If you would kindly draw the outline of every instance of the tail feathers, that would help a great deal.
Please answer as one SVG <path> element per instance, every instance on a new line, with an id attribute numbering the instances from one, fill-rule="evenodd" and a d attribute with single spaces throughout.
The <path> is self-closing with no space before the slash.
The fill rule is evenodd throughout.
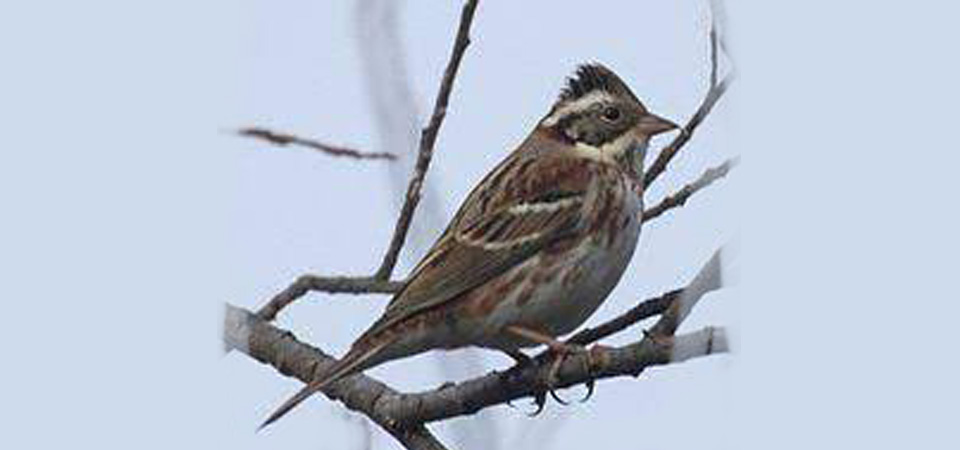
<path id="1" fill-rule="evenodd" d="M 351 351 L 342 359 L 336 363 L 326 375 L 317 379 L 310 383 L 286 401 L 269 416 L 259 427 L 258 431 L 278 420 L 303 401 L 315 393 L 322 390 L 331 384 L 344 378 L 359 372 L 369 367 L 370 359 L 378 353 L 386 343 L 359 352 Z"/>

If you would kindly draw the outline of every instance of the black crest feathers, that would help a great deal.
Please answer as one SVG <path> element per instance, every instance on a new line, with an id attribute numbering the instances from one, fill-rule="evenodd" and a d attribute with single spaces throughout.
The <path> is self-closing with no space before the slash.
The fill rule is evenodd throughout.
<path id="1" fill-rule="evenodd" d="M 578 99 L 594 91 L 604 91 L 616 95 L 621 95 L 631 93 L 627 87 L 614 72 L 602 65 L 594 63 L 582 65 L 578 67 L 574 75 L 567 79 L 567 84 L 562 90 L 559 97 L 559 101 L 570 101 Z"/>

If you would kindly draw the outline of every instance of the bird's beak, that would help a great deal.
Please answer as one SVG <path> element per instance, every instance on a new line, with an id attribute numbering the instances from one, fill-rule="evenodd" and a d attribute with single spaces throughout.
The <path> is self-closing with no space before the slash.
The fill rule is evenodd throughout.
<path id="1" fill-rule="evenodd" d="M 678 125 L 668 120 L 653 114 L 646 114 L 640 118 L 635 128 L 636 132 L 638 135 L 650 137 L 679 128 Z"/>

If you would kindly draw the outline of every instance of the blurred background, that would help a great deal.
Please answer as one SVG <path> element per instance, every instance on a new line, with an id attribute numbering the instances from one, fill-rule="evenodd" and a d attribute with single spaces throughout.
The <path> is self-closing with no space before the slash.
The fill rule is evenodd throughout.
<path id="1" fill-rule="evenodd" d="M 0 110 L 6 130 L 0 171 L 0 292 L 7 311 L 0 337 L 7 346 L 2 375 L 4 447 L 194 448 L 389 449 L 398 444 L 340 406 L 318 397 L 264 433 L 253 433 L 263 416 L 300 385 L 239 354 L 222 355 L 219 337 L 223 301 L 254 309 L 301 273 L 366 274 L 376 267 L 389 239 L 409 165 L 337 159 L 296 148 L 274 148 L 233 135 L 239 126 L 262 126 L 366 150 L 407 154 L 433 102 L 462 3 L 417 0 L 144 2 L 94 1 L 78 3 L 43 1 L 0 5 Z M 602 381 L 590 403 L 548 407 L 543 416 L 528 418 L 529 404 L 491 408 L 477 415 L 430 426 L 453 449 L 537 448 L 726 449 L 778 447 L 956 448 L 952 409 L 958 399 L 953 339 L 956 208 L 956 158 L 951 140 L 958 70 L 952 59 L 954 6 L 922 1 L 897 6 L 855 2 L 764 2 L 727 1 L 728 39 L 742 77 L 647 196 L 652 202 L 732 155 L 743 155 L 742 167 L 645 229 L 637 255 L 620 285 L 588 326 L 688 280 L 719 245 L 736 240 L 741 248 L 729 268 L 739 284 L 705 298 L 683 328 L 723 325 L 732 333 L 734 353 L 651 370 L 639 378 Z M 476 182 L 517 144 L 543 115 L 578 62 L 599 61 L 617 70 L 652 110 L 680 122 L 690 117 L 708 83 L 708 5 L 701 1 L 482 1 L 427 180 L 427 194 L 397 275 L 405 274 Z M 337 355 L 383 310 L 385 297 L 310 295 L 283 312 L 278 324 Z M 507 367 L 512 361 L 489 352 L 459 351 L 411 358 L 369 372 L 400 390 L 419 390 Z M 640 337 L 639 327 L 612 339 L 611 345 Z M 576 399 L 580 388 L 560 393 Z"/>

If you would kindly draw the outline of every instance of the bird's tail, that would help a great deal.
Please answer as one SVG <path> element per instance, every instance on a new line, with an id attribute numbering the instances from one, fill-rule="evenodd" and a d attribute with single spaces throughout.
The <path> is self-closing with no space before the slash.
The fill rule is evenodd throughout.
<path id="1" fill-rule="evenodd" d="M 353 348 L 323 376 L 309 383 L 302 389 L 291 397 L 278 408 L 259 426 L 259 431 L 282 417 L 304 400 L 333 383 L 363 370 L 379 362 L 373 359 L 391 342 L 387 341 L 370 347 Z"/>

